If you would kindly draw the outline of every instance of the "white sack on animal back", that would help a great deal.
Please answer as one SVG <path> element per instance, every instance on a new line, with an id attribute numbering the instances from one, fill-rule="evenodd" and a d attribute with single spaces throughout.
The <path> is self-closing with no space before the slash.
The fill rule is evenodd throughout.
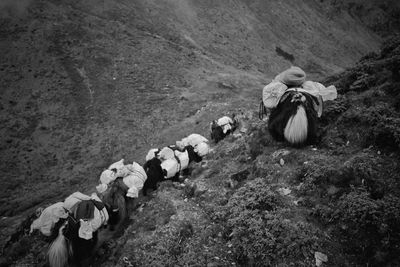
<path id="1" fill-rule="evenodd" d="M 190 145 L 193 147 L 194 147 L 200 143 L 204 142 L 208 143 L 208 139 L 204 137 L 199 134 L 192 134 L 184 138 L 180 141 L 176 141 L 176 145 L 181 149 L 182 149 L 186 146 Z"/>
<path id="2" fill-rule="evenodd" d="M 333 100 L 337 98 L 337 91 L 335 86 L 333 85 L 326 87 L 320 83 L 311 81 L 307 81 L 302 84 L 302 88 L 308 93 L 312 95 L 317 97 L 321 96 L 323 101 L 328 101 Z"/>
<path id="3" fill-rule="evenodd" d="M 147 154 L 145 160 L 146 158 L 146 162 L 154 158 L 155 156 L 156 158 L 156 152 L 157 154 L 160 150 L 157 148 L 153 148 L 149 150 Z"/>
<path id="4" fill-rule="evenodd" d="M 179 164 L 176 159 L 167 159 L 161 163 L 161 168 L 167 172 L 167 174 L 165 178 L 168 179 L 174 177 L 179 170 Z"/>
<path id="5" fill-rule="evenodd" d="M 102 172 L 100 176 L 100 182 L 103 184 L 108 184 L 115 180 L 117 177 L 117 173 L 111 170 L 107 169 Z"/>
<path id="6" fill-rule="evenodd" d="M 144 184 L 147 179 L 147 176 L 142 166 L 135 162 L 131 163 L 133 164 L 126 165 L 126 166 L 130 173 L 125 177 L 123 179 L 124 184 L 129 188 L 127 193 L 127 197 L 136 198 L 137 198 L 139 194 L 139 190 L 141 190 L 142 189 Z"/>
<path id="7" fill-rule="evenodd" d="M 174 152 L 171 148 L 167 147 L 164 147 L 159 153 L 159 157 L 162 161 L 163 160 L 174 158 Z"/>
<path id="8" fill-rule="evenodd" d="M 284 93 L 288 88 L 286 85 L 281 82 L 277 81 L 273 81 L 267 85 L 263 88 L 263 102 L 265 107 L 268 108 L 275 108 L 278 104 L 280 99 Z"/>
<path id="9" fill-rule="evenodd" d="M 189 164 L 189 157 L 188 152 L 186 149 L 184 152 L 176 151 L 174 152 L 176 157 L 178 157 L 180 161 L 181 166 L 180 169 L 182 170 L 187 168 Z"/>
<path id="10" fill-rule="evenodd" d="M 30 232 L 32 232 L 37 229 L 40 230 L 41 233 L 46 236 L 50 236 L 52 232 L 54 225 L 58 222 L 60 218 L 64 218 L 64 219 L 68 217 L 68 213 L 65 211 L 63 202 L 58 202 L 44 209 L 38 219 L 37 219 L 32 223 L 30 228 Z"/>
<path id="11" fill-rule="evenodd" d="M 217 120 L 217 125 L 222 127 L 224 135 L 225 134 L 226 134 L 228 130 L 231 130 L 232 128 L 233 123 L 234 123 L 232 119 L 231 118 L 227 116 L 224 116 Z"/>
<path id="12" fill-rule="evenodd" d="M 64 202 L 64 208 L 65 208 L 71 212 L 77 203 L 83 200 L 88 200 L 92 199 L 91 197 L 84 194 L 78 191 L 76 192 L 75 192 L 66 198 Z"/>
<path id="13" fill-rule="evenodd" d="M 89 220 L 80 220 L 80 227 L 78 232 L 78 236 L 81 238 L 88 240 L 92 238 L 93 236 L 93 232 L 97 231 L 101 226 L 107 224 L 109 217 L 106 207 L 101 210 L 99 210 L 95 205 L 94 210 L 93 218 Z M 91 195 L 91 199 L 101 202 L 100 198 L 94 193 Z"/>
<path id="14" fill-rule="evenodd" d="M 117 169 L 117 170 L 123 167 L 124 165 L 124 159 L 120 159 L 122 160 L 116 162 L 112 164 L 108 167 L 109 170 L 113 169 Z"/>
<path id="15" fill-rule="evenodd" d="M 202 157 L 206 155 L 210 152 L 210 148 L 208 144 L 204 142 L 203 142 L 199 144 L 194 147 L 194 151 L 201 157 Z"/>

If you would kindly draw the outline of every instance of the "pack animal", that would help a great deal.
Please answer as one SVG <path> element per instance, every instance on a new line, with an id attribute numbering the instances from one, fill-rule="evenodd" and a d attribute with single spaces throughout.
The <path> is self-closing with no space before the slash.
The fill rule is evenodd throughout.
<path id="1" fill-rule="evenodd" d="M 129 201 L 134 199 L 126 197 L 126 195 L 128 188 L 124 182 L 122 178 L 118 178 L 111 183 L 106 191 L 100 195 L 102 200 L 105 204 L 109 211 L 109 219 L 108 223 L 110 230 L 120 229 L 122 224 L 126 221 L 128 213 L 129 207 Z"/>
<path id="2" fill-rule="evenodd" d="M 149 189 L 153 190 L 157 190 L 158 183 L 163 181 L 168 180 L 178 181 L 179 179 L 180 172 L 177 172 L 172 178 L 166 179 L 167 175 L 167 171 L 162 167 L 162 161 L 158 157 L 154 157 L 148 160 L 147 160 L 143 167 L 147 175 L 147 179 L 144 184 L 143 189 L 143 195 L 146 196 Z M 192 162 L 201 162 L 202 158 L 199 154 L 195 152 L 195 150 L 192 145 L 187 145 L 181 150 L 173 148 L 181 153 L 186 152 L 188 156 L 188 166 Z M 181 172 L 187 173 L 189 169 L 187 165 L 180 169 Z M 176 157 L 171 158 L 174 160 Z"/>
<path id="3" fill-rule="evenodd" d="M 270 133 L 275 140 L 280 141 L 286 141 L 291 145 L 296 146 L 300 146 L 312 144 L 316 142 L 317 133 L 317 125 L 318 113 L 322 113 L 322 101 L 316 97 L 303 91 L 299 91 L 295 89 L 289 89 L 282 96 L 276 108 L 272 109 L 269 119 L 268 128 Z"/>
<path id="4" fill-rule="evenodd" d="M 214 120 L 211 124 L 211 140 L 214 140 L 215 143 L 217 143 L 223 139 L 228 135 L 234 132 L 238 125 L 238 121 L 235 119 L 235 115 L 233 115 L 232 118 L 225 116 L 217 120 Z"/>
<path id="5" fill-rule="evenodd" d="M 84 200 L 80 201 L 70 210 L 67 218 L 53 230 L 58 231 L 58 235 L 51 244 L 48 251 L 48 259 L 50 267 L 62 267 L 70 265 L 77 266 L 87 266 L 98 242 L 98 233 L 99 229 L 108 223 L 116 225 L 126 217 L 126 210 L 125 203 L 121 197 L 117 192 L 108 198 L 103 198 L 103 202 L 92 200 Z M 93 218 L 99 218 L 99 221 L 93 221 Z M 85 231 L 90 228 L 89 232 Z M 95 228 L 93 232 L 91 230 Z"/>

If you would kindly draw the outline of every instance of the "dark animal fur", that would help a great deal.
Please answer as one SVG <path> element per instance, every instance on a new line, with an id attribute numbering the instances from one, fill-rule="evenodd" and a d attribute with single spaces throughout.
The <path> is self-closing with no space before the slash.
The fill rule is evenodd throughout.
<path id="1" fill-rule="evenodd" d="M 74 266 L 87 266 L 98 241 L 98 231 L 93 232 L 93 237 L 88 240 L 79 237 L 80 219 L 90 219 L 94 216 L 93 212 L 95 207 L 106 208 L 109 214 L 111 210 L 108 208 L 114 205 L 108 203 L 104 205 L 100 202 L 89 200 L 85 200 L 80 202 L 73 208 L 73 212 L 69 215 L 67 219 L 61 220 L 57 224 L 54 230 L 61 231 L 60 236 L 67 242 L 63 244 L 57 241 L 59 237 L 52 236 L 55 240 L 52 242 L 58 242 L 57 248 L 61 246 L 65 249 L 57 249 L 51 255 L 59 254 L 61 257 L 67 249 L 68 259 L 68 263 Z M 50 261 L 57 265 L 65 265 L 60 261 L 55 260 L 57 256 Z M 65 228 L 60 229 L 64 224 Z M 124 208 L 119 206 L 120 209 Z"/>
<path id="2" fill-rule="evenodd" d="M 314 108 L 313 103 L 314 102 L 318 103 L 318 100 L 313 96 L 307 93 L 303 92 L 287 91 L 282 97 L 283 101 L 280 102 L 276 108 L 272 109 L 271 114 L 269 118 L 268 129 L 271 135 L 275 140 L 280 141 L 285 141 L 284 132 L 286 126 L 288 121 L 292 116 L 296 114 L 299 105 L 303 105 L 306 112 L 308 123 L 308 132 L 306 140 L 300 144 L 295 145 L 299 146 L 312 144 L 316 142 L 317 122 L 317 113 Z M 306 98 L 306 102 L 296 101 L 292 101 L 294 96 L 299 93 L 300 93 Z"/>
<path id="3" fill-rule="evenodd" d="M 237 121 L 235 119 L 233 115 L 233 119 L 234 125 L 233 123 L 232 128 L 225 133 L 223 131 L 223 127 L 219 126 L 216 121 L 213 121 L 211 125 L 211 140 L 214 140 L 215 143 L 217 143 L 222 140 L 228 135 L 234 132 L 236 129 L 238 125 Z"/>
<path id="4" fill-rule="evenodd" d="M 142 192 L 146 197 L 148 189 L 156 190 L 158 183 L 166 180 L 165 178 L 166 174 L 164 170 L 162 169 L 161 164 L 161 160 L 157 158 L 153 158 L 145 163 L 143 167 L 147 175 L 147 179 L 144 184 Z M 203 158 L 195 152 L 193 147 L 189 145 L 185 147 L 183 151 L 178 150 L 182 152 L 186 150 L 188 153 L 189 160 L 189 164 L 192 162 L 201 162 Z M 175 176 L 167 180 L 178 181 L 179 181 L 179 171 Z M 177 148 L 170 148 L 177 151 Z M 187 170 L 182 171 L 188 171 Z"/>
<path id="5" fill-rule="evenodd" d="M 119 225 L 124 222 L 127 216 L 128 211 L 126 195 L 128 188 L 124 183 L 122 178 L 118 178 L 110 184 L 108 190 L 103 194 L 102 199 L 106 206 L 109 214 L 108 226 L 109 225 L 111 230 L 114 230 L 115 228 L 119 228 Z"/>
<path id="6" fill-rule="evenodd" d="M 144 184 L 142 192 L 145 197 L 147 194 L 147 190 L 149 189 L 156 190 L 158 182 L 160 182 L 164 180 L 163 169 L 162 171 L 161 164 L 161 160 L 157 158 L 153 158 L 145 163 L 143 166 L 147 176 L 147 178 Z"/>
<path id="7" fill-rule="evenodd" d="M 194 150 L 194 148 L 190 145 L 189 145 L 185 147 L 185 150 L 188 151 L 189 161 L 189 165 L 191 162 L 195 162 L 197 163 L 202 161 L 202 157 L 197 154 Z"/>
<path id="8" fill-rule="evenodd" d="M 80 238 L 78 232 L 80 227 L 80 223 L 79 219 L 76 219 L 71 216 L 68 219 L 67 227 L 64 230 L 64 235 L 67 239 L 72 249 L 72 257 L 71 259 L 72 263 L 78 266 L 84 265 L 84 261 L 89 258 L 93 252 L 94 248 L 96 245 L 98 240 L 97 235 L 98 235 L 97 231 L 93 233 L 93 238 L 88 240 Z"/>

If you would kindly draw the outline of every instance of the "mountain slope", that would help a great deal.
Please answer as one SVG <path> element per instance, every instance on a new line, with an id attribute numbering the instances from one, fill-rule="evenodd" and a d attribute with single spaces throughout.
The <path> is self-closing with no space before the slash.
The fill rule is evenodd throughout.
<path id="1" fill-rule="evenodd" d="M 16 2 L 8 0 L 0 2 L 0 59 L 0 121 L 3 126 L 0 130 L 0 184 L 3 189 L 0 193 L 1 236 L 8 236 L 25 215 L 31 213 L 36 207 L 52 203 L 76 191 L 90 191 L 97 182 L 100 172 L 112 162 L 123 158 L 143 163 L 145 154 L 149 148 L 170 144 L 192 132 L 207 135 L 210 120 L 227 113 L 254 110 L 258 104 L 261 88 L 278 72 L 292 64 L 302 66 L 312 79 L 320 79 L 349 66 L 365 53 L 376 50 L 381 42 L 382 25 L 396 25 L 396 1 L 386 1 L 380 6 L 376 1 L 352 2 L 322 1 L 223 1 L 110 1 L 63 1 L 37 0 Z M 361 5 L 363 12 L 355 13 Z"/>
<path id="2" fill-rule="evenodd" d="M 353 67 L 342 73 L 328 78 L 325 82 L 334 81 L 340 92 L 338 100 L 327 103 L 320 125 L 320 142 L 315 146 L 296 149 L 272 140 L 266 128 L 266 122 L 254 120 L 255 113 L 249 112 L 240 115 L 241 129 L 215 146 L 206 161 L 193 167 L 192 175 L 183 184 L 163 183 L 153 197 L 142 201 L 141 207 L 131 214 L 132 221 L 122 237 L 113 243 L 114 250 L 110 253 L 104 250 L 97 255 L 97 260 L 105 266 L 272 266 L 314 266 L 316 255 L 325 254 L 327 261 L 321 266 L 397 266 L 399 262 L 400 219 L 399 134 L 399 74 L 400 37 L 387 40 L 381 53 L 368 55 Z"/>

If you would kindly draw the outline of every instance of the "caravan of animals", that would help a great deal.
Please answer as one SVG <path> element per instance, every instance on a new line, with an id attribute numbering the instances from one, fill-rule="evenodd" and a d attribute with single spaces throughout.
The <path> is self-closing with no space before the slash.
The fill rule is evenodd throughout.
<path id="1" fill-rule="evenodd" d="M 192 162 L 201 162 L 204 157 L 212 151 L 208 139 L 198 134 L 192 134 L 174 144 L 163 148 L 151 148 L 145 158 L 147 162 L 142 166 L 137 163 L 125 164 L 124 159 L 114 163 L 101 173 L 96 192 L 89 196 L 79 192 L 73 193 L 62 202 L 58 202 L 38 212 L 38 217 L 30 226 L 31 235 L 38 230 L 51 240 L 47 255 L 50 266 L 65 266 L 69 264 L 86 265 L 98 245 L 99 233 L 103 231 L 115 231 L 122 228 L 124 222 L 128 217 L 133 201 L 138 198 L 140 194 L 147 195 L 149 190 L 156 190 L 159 183 L 166 180 L 182 182 L 189 173 L 189 167 Z M 336 88 L 332 86 L 327 87 L 317 82 L 307 81 L 305 72 L 297 67 L 292 67 L 275 77 L 272 82 L 264 87 L 262 94 L 262 113 L 267 109 L 271 110 L 268 122 L 268 129 L 272 137 L 278 141 L 286 142 L 290 145 L 296 147 L 313 144 L 316 137 L 317 121 L 322 113 L 323 102 L 335 99 L 337 95 Z M 210 123 L 210 139 L 217 143 L 236 130 L 240 123 L 233 113 L 232 117 L 225 116 Z"/>

